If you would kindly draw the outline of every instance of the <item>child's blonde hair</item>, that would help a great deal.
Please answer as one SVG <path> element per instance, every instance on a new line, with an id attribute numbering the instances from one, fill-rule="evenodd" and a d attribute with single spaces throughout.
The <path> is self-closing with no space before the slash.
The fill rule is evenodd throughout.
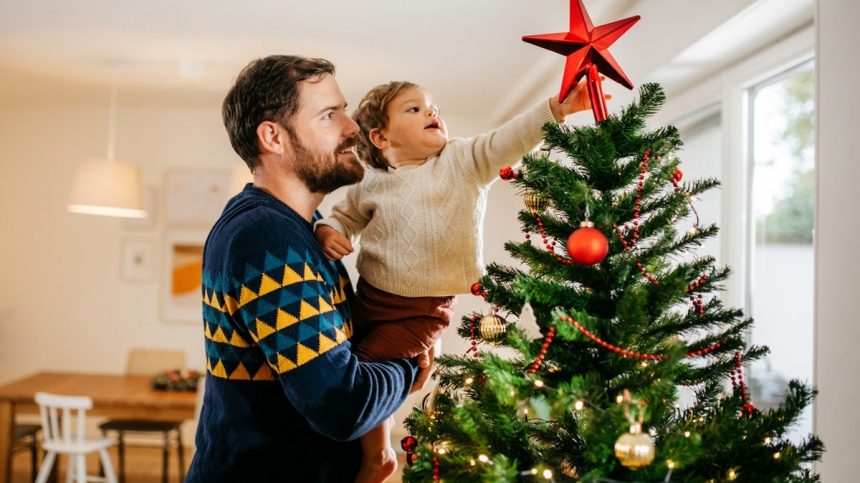
<path id="1" fill-rule="evenodd" d="M 406 89 L 419 86 L 407 81 L 393 81 L 375 87 L 368 92 L 361 101 L 353 114 L 353 119 L 359 124 L 361 141 L 357 145 L 358 156 L 371 167 L 385 170 L 390 166 L 380 150 L 373 145 L 369 136 L 370 131 L 374 129 L 383 129 L 387 126 L 388 120 L 387 108 L 390 102 L 401 92 Z"/>

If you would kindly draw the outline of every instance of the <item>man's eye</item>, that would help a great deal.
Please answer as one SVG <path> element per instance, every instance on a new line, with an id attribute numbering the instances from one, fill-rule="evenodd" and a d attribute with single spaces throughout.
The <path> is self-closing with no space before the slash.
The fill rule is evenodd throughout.
<path id="1" fill-rule="evenodd" d="M 328 112 L 324 114 L 322 118 L 324 120 L 330 120 L 333 118 L 334 114 L 334 112 Z"/>

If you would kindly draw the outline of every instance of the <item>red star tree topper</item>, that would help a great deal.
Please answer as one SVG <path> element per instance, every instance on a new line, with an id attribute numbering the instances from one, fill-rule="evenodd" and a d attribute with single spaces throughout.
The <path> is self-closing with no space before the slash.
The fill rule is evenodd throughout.
<path id="1" fill-rule="evenodd" d="M 641 18 L 638 15 L 599 26 L 595 28 L 581 0 L 570 0 L 570 20 L 568 32 L 523 36 L 524 41 L 566 56 L 566 63 L 558 102 L 563 101 L 581 78 L 587 76 L 589 94 L 596 123 L 606 119 L 606 106 L 599 75 L 601 73 L 629 89 L 634 86 L 607 49 Z"/>

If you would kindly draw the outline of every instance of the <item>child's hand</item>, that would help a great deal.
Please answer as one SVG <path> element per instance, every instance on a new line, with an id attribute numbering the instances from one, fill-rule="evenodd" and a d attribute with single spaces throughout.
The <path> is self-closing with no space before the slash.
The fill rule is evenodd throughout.
<path id="1" fill-rule="evenodd" d="M 330 260 L 339 260 L 343 257 L 352 253 L 354 250 L 350 241 L 342 234 L 330 226 L 321 224 L 316 227 L 314 234 L 324 253 Z"/>
<path id="2" fill-rule="evenodd" d="M 591 109 L 591 105 L 587 87 L 587 81 L 584 77 L 574 88 L 573 90 L 563 102 L 559 103 L 557 97 L 553 96 L 550 100 L 550 107 L 553 115 L 557 122 L 563 122 L 568 115 L 581 111 Z M 604 94 L 604 99 L 609 100 L 613 97 L 608 94 Z M 602 82 L 606 78 L 602 76 L 600 78 Z"/>

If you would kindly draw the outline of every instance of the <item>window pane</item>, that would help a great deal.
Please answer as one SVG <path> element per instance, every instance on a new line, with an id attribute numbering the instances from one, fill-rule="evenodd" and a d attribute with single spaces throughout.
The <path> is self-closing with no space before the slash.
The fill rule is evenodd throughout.
<path id="1" fill-rule="evenodd" d="M 788 380 L 797 379 L 812 384 L 813 366 L 813 294 L 814 262 L 812 241 L 815 173 L 814 156 L 814 84 L 812 62 L 807 63 L 755 86 L 750 92 L 751 120 L 751 170 L 750 213 L 751 229 L 749 273 L 750 277 L 748 309 L 756 321 L 751 334 L 752 343 L 770 347 L 771 355 L 750 367 L 750 383 L 753 403 L 762 410 L 780 403 Z M 794 440 L 811 432 L 811 408 L 807 408 L 805 417 L 791 435 Z"/>

